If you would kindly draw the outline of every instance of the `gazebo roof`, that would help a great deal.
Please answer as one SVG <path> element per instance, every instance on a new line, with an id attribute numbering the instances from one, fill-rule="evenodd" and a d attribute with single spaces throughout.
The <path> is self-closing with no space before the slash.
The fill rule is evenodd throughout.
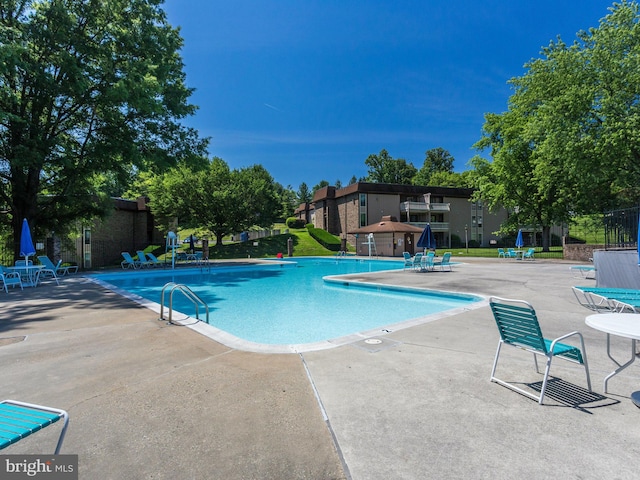
<path id="1" fill-rule="evenodd" d="M 398 222 L 393 216 L 383 216 L 380 221 L 380 222 L 372 224 L 350 231 L 349 234 L 370 233 L 421 233 L 423 229 L 406 223 Z"/>

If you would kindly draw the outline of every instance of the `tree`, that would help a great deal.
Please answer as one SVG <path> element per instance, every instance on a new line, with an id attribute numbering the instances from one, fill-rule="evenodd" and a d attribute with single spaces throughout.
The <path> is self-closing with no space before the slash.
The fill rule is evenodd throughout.
<path id="1" fill-rule="evenodd" d="M 276 181 L 275 186 L 276 190 L 281 206 L 282 217 L 285 219 L 293 215 L 296 208 L 298 207 L 299 203 L 297 203 L 297 195 L 290 185 L 286 187 L 286 188 Z"/>
<path id="2" fill-rule="evenodd" d="M 10 214 L 1 218 L 12 223 L 15 256 L 19 253 L 20 224 L 26 217 L 36 234 L 51 230 L 62 232 L 74 220 L 105 214 L 109 194 L 123 190 L 135 172 L 147 170 L 161 171 L 180 161 L 191 161 L 203 155 L 207 141 L 198 138 L 197 132 L 180 125 L 179 121 L 196 110 L 187 100 L 192 91 L 186 87 L 182 60 L 178 53 L 183 43 L 179 33 L 168 24 L 157 0 L 112 0 L 108 2 L 93 0 L 3 0 L 0 9 L 0 197 Z"/>
<path id="3" fill-rule="evenodd" d="M 306 183 L 302 182 L 299 186 L 297 194 L 298 202 L 298 204 L 306 203 L 310 203 L 312 199 L 312 195 Z"/>
<path id="4" fill-rule="evenodd" d="M 523 225 L 541 226 L 543 235 L 543 248 L 548 249 L 551 225 L 568 222 L 573 215 L 595 213 L 608 209 L 637 203 L 640 198 L 640 88 L 640 29 L 637 3 L 624 1 L 611 7 L 611 13 L 601 20 L 599 27 L 578 34 L 578 40 L 568 47 L 560 38 L 542 50 L 543 57 L 527 63 L 528 71 L 521 77 L 511 80 L 515 93 L 509 98 L 509 110 L 501 114 L 486 114 L 482 138 L 475 146 L 481 149 L 491 148 L 492 164 L 475 157 L 473 161 L 478 171 L 479 193 L 492 208 L 503 206 L 513 212 L 506 226 L 514 230 Z"/>
<path id="5" fill-rule="evenodd" d="M 469 176 L 470 171 L 462 172 L 463 173 L 439 171 L 432 174 L 428 185 L 435 186 L 458 188 L 472 188 L 472 185 Z"/>
<path id="6" fill-rule="evenodd" d="M 201 229 L 216 237 L 216 246 L 222 246 L 223 237 L 229 234 L 245 231 L 255 226 L 269 228 L 282 213 L 280 197 L 278 195 L 278 187 L 269 173 L 260 164 L 238 170 L 231 170 L 224 160 L 214 157 L 206 171 L 196 171 L 186 166 L 180 166 L 159 177 L 150 190 L 151 207 L 154 214 L 165 226 L 176 216 L 181 226 Z"/>
<path id="7" fill-rule="evenodd" d="M 411 184 L 413 179 L 418 170 L 410 163 L 403 159 L 393 159 L 384 148 L 377 154 L 372 154 L 367 157 L 365 164 L 369 167 L 367 181 L 375 183 L 406 184 Z"/>
<path id="8" fill-rule="evenodd" d="M 418 185 L 436 185 L 431 179 L 435 173 L 453 173 L 454 161 L 454 157 L 446 150 L 441 147 L 437 147 L 426 151 L 424 164 L 413 178 L 413 184 Z"/>
<path id="9" fill-rule="evenodd" d="M 312 188 L 311 196 L 311 200 L 312 199 L 316 192 L 321 189 L 330 185 L 328 181 L 323 179 L 324 180 L 322 180 Z"/>
<path id="10" fill-rule="evenodd" d="M 349 185 L 352 185 L 358 182 L 358 181 L 355 175 L 353 175 L 349 181 Z"/>

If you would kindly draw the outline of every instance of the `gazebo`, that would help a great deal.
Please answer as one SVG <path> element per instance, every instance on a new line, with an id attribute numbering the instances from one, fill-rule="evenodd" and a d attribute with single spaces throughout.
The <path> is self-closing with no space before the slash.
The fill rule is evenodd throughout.
<path id="1" fill-rule="evenodd" d="M 396 218 L 391 216 L 383 216 L 379 222 L 347 232 L 356 236 L 356 253 L 359 255 L 369 255 L 369 234 L 373 234 L 373 239 L 375 246 L 375 254 L 382 256 L 401 256 L 404 251 L 413 254 L 416 241 L 415 235 L 420 235 L 424 229 L 406 223 L 398 222 Z"/>

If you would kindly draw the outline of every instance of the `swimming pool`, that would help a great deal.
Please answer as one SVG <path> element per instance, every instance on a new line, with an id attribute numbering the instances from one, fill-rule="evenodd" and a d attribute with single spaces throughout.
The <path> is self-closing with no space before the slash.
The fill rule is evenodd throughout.
<path id="1" fill-rule="evenodd" d="M 153 302 L 160 302 L 161 289 L 168 281 L 186 285 L 208 305 L 210 313 L 209 323 L 215 328 L 251 343 L 271 345 L 296 345 L 317 343 L 376 329 L 382 334 L 389 326 L 453 309 L 464 308 L 483 299 L 478 296 L 375 285 L 351 281 L 346 277 L 332 278 L 341 275 L 403 269 L 403 262 L 394 261 L 323 258 L 308 257 L 287 261 L 233 267 L 189 268 L 170 270 L 152 270 L 94 275 L 94 279 Z M 174 294 L 173 309 L 190 316 L 195 316 L 195 306 L 181 294 Z M 205 318 L 200 308 L 200 320 Z"/>

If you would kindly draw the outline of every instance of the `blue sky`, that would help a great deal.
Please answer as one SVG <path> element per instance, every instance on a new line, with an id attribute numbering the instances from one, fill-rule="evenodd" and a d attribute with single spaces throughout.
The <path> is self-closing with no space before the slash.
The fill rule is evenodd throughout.
<path id="1" fill-rule="evenodd" d="M 261 163 L 281 185 L 297 188 L 304 181 L 310 188 L 322 180 L 346 184 L 354 174 L 357 178 L 367 175 L 366 157 L 385 148 L 393 158 L 403 158 L 420 169 L 428 149 L 442 147 L 454 155 L 456 172 L 466 170 L 468 160 L 478 153 L 471 146 L 480 139 L 485 113 L 505 112 L 511 91 L 508 80 L 524 73 L 524 63 L 540 56 L 540 50 L 559 35 L 567 44 L 574 41 L 578 31 L 596 27 L 613 2 L 597 0 L 449 0 L 445 1 L 329 0 L 166 0 L 164 8 L 172 25 L 180 28 L 185 44 L 182 52 L 188 86 L 196 89 L 190 101 L 200 107 L 197 114 L 184 122 L 211 139 L 209 155 L 223 158 L 233 169 Z"/>

